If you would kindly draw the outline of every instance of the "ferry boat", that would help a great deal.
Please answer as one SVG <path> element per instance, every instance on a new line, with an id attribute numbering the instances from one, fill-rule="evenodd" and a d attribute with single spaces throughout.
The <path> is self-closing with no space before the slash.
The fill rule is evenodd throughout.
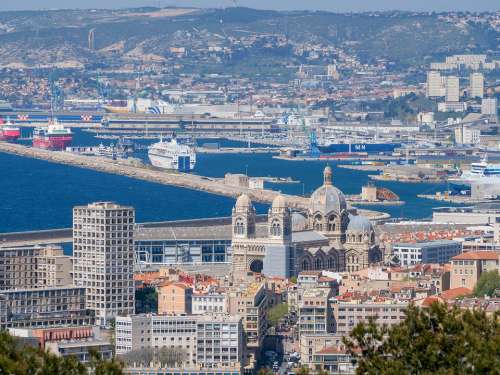
<path id="1" fill-rule="evenodd" d="M 193 148 L 188 145 L 178 143 L 175 137 L 166 143 L 162 139 L 158 142 L 151 145 L 148 149 L 148 156 L 150 161 L 153 166 L 164 169 L 175 170 L 183 172 L 187 172 L 194 169 L 196 162 L 196 154 Z"/>
<path id="2" fill-rule="evenodd" d="M 460 176 L 448 179 L 449 182 L 455 185 L 471 186 L 472 183 L 497 184 L 500 184 L 500 164 L 489 164 L 486 156 L 479 161 L 481 162 L 471 163 L 471 170 L 463 171 Z"/>
<path id="3" fill-rule="evenodd" d="M 45 127 L 36 127 L 33 132 L 33 147 L 51 150 L 64 150 L 72 141 L 73 135 L 70 129 L 63 126 L 64 125 L 54 122 L 49 124 Z"/>
<path id="4" fill-rule="evenodd" d="M 17 140 L 20 136 L 21 132 L 19 127 L 15 126 L 9 121 L 6 122 L 8 123 L 4 123 L 4 119 L 0 118 L 0 141 L 13 141 Z"/>

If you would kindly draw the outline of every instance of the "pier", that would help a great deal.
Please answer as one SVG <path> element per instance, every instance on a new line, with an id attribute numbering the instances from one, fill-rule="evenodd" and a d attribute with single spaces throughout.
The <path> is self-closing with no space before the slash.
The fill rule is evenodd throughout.
<path id="1" fill-rule="evenodd" d="M 29 157 L 72 166 L 125 176 L 137 179 L 206 192 L 235 198 L 244 193 L 248 195 L 255 202 L 270 203 L 280 192 L 267 189 L 253 189 L 224 184 L 220 179 L 155 169 L 144 165 L 136 165 L 125 160 L 113 160 L 107 158 L 75 154 L 62 151 L 58 152 L 29 147 L 12 143 L 0 142 L 0 152 L 8 153 L 25 157 Z M 290 195 L 283 195 L 289 207 L 301 210 L 307 207 L 309 198 Z M 389 215 L 385 213 L 358 209 L 359 212 L 373 220 L 387 219 Z"/>

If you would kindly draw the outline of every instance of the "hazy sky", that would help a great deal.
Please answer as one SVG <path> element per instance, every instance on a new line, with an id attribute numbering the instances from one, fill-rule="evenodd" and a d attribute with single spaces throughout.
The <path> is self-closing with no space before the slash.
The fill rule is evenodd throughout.
<path id="1" fill-rule="evenodd" d="M 256 8 L 269 9 L 299 9 L 339 11 L 394 10 L 421 10 L 425 11 L 432 10 L 436 11 L 449 10 L 489 11 L 500 9 L 500 1 L 495 0 L 0 0 L 0 10 L 48 9 L 53 8 L 107 8 L 168 5 L 205 7 L 221 7 L 232 6 L 235 1 L 238 5 Z"/>

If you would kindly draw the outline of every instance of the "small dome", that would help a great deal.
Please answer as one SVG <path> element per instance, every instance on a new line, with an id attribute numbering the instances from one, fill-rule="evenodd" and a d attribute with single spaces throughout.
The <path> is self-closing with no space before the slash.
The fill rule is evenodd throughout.
<path id="1" fill-rule="evenodd" d="M 338 189 L 332 185 L 324 185 L 319 188 L 311 195 L 309 208 L 311 214 L 319 212 L 323 215 L 329 215 L 330 213 L 334 213 L 339 216 L 347 207 L 346 200 L 344 194 Z"/>
<path id="2" fill-rule="evenodd" d="M 252 204 L 250 199 L 247 194 L 243 194 L 239 196 L 236 202 L 236 203 L 235 207 L 240 209 L 243 208 L 249 208 Z"/>
<path id="3" fill-rule="evenodd" d="M 324 180 L 324 185 L 332 185 L 332 174 L 333 176 L 332 168 L 328 165 L 327 165 L 324 170 L 323 174 Z"/>
<path id="4" fill-rule="evenodd" d="M 351 215 L 349 218 L 349 223 L 347 227 L 347 231 L 349 232 L 362 233 L 368 233 L 372 231 L 373 227 L 370 221 L 367 217 L 363 216 L 357 216 Z"/>
<path id="5" fill-rule="evenodd" d="M 297 212 L 293 212 L 295 213 L 292 213 L 292 230 L 295 231 L 303 231 L 307 229 L 307 219 L 301 214 Z"/>
<path id="6" fill-rule="evenodd" d="M 287 207 L 286 204 L 285 198 L 280 194 L 278 194 L 274 199 L 272 203 L 272 209 L 282 209 Z"/>

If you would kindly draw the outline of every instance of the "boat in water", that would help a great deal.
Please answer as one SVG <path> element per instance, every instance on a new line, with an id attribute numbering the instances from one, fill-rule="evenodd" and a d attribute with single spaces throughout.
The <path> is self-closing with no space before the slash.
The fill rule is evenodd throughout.
<path id="1" fill-rule="evenodd" d="M 20 128 L 14 125 L 9 121 L 8 120 L 6 124 L 2 118 L 0 118 L 0 141 L 13 141 L 17 140 L 20 136 L 21 134 Z"/>
<path id="2" fill-rule="evenodd" d="M 148 156 L 152 165 L 159 168 L 171 170 L 176 170 L 182 172 L 188 172 L 194 169 L 196 162 L 196 154 L 194 148 L 186 144 L 179 143 L 175 137 L 166 142 L 162 139 L 158 142 L 151 145 L 148 149 Z"/>
<path id="3" fill-rule="evenodd" d="M 380 154 L 388 154 L 393 153 L 396 148 L 400 148 L 402 145 L 399 143 L 363 142 L 347 142 L 343 143 L 330 143 L 318 144 L 317 147 L 320 152 L 324 154 L 335 154 L 342 153 L 346 154 L 357 153 Z"/>
<path id="4" fill-rule="evenodd" d="M 448 181 L 452 184 L 460 186 L 470 186 L 475 183 L 488 184 L 500 184 L 500 164 L 493 164 L 489 163 L 486 155 L 480 162 L 472 163 L 470 170 L 462 171 L 461 175 L 457 177 L 449 178 Z"/>
<path id="5" fill-rule="evenodd" d="M 54 122 L 42 127 L 36 127 L 33 131 L 33 147 L 51 150 L 64 150 L 67 146 L 71 144 L 73 136 L 71 129 L 65 128 L 61 123 Z"/>

